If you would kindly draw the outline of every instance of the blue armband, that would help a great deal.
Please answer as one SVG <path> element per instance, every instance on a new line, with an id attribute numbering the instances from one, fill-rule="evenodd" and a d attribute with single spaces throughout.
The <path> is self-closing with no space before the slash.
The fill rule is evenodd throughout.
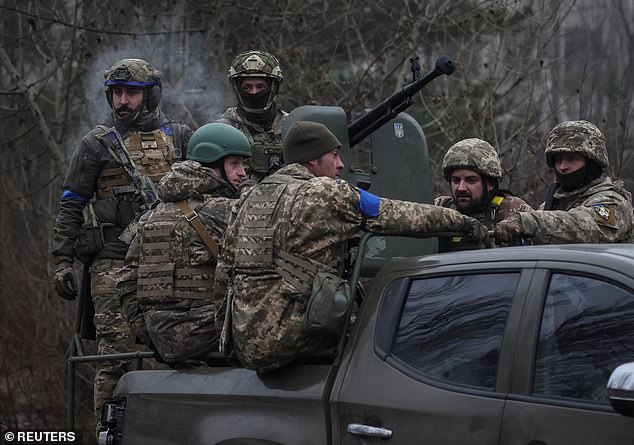
<path id="1" fill-rule="evenodd" d="M 89 198 L 71 191 L 69 190 L 64 190 L 64 191 L 60 199 L 60 201 L 65 200 L 67 199 L 80 201 L 81 204 L 84 205 L 89 201 Z"/>
<path id="2" fill-rule="evenodd" d="M 160 129 L 162 132 L 170 136 L 173 136 L 173 129 L 172 129 L 170 124 L 168 123 L 161 125 Z"/>
<path id="3" fill-rule="evenodd" d="M 360 208 L 362 212 L 365 216 L 374 217 L 378 215 L 380 208 L 380 198 L 360 188 Z"/>

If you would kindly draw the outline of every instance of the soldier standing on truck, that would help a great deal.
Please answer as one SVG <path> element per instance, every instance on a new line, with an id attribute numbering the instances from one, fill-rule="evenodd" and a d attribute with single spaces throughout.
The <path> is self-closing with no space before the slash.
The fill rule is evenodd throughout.
<path id="1" fill-rule="evenodd" d="M 90 265 L 90 288 L 95 311 L 96 340 L 99 354 L 108 354 L 133 350 L 134 341 L 121 312 L 115 286 L 115 279 L 122 265 L 129 244 L 119 239 L 125 228 L 141 211 L 141 207 L 151 204 L 143 201 L 143 192 L 133 184 L 133 179 L 149 178 L 155 183 L 168 171 L 172 162 L 183 158 L 191 130 L 186 125 L 167 119 L 159 109 L 162 91 L 160 71 L 146 61 L 139 59 L 123 59 L 111 66 L 104 74 L 106 98 L 112 110 L 104 125 L 99 125 L 84 136 L 72 156 L 63 188 L 59 211 L 54 227 L 55 286 L 59 295 L 68 300 L 76 299 L 77 285 L 73 265 L 76 256 Z M 105 361 L 97 364 L 94 388 L 94 403 L 98 429 L 104 400 L 111 397 L 118 379 L 128 369 L 129 363 L 124 361 Z"/>
<path id="2" fill-rule="evenodd" d="M 536 244 L 595 243 L 625 243 L 630 242 L 633 220 L 633 211 L 630 191 L 626 191 L 622 180 L 613 181 L 606 173 L 609 163 L 604 136 L 598 128 L 588 121 L 579 120 L 562 122 L 554 127 L 548 136 L 545 153 L 547 165 L 554 169 L 556 182 L 549 187 L 546 200 L 541 205 L 538 211 L 527 213 L 521 212 L 499 223 L 496 229 L 496 238 L 503 242 L 509 242 L 521 237 L 528 237 Z"/>
<path id="3" fill-rule="evenodd" d="M 451 189 L 451 196 L 441 196 L 434 199 L 434 204 L 455 209 L 466 215 L 476 218 L 490 230 L 494 230 L 497 223 L 520 211 L 530 211 L 534 210 L 522 199 L 515 196 L 510 192 L 499 188 L 499 182 L 502 177 L 502 166 L 497 152 L 492 145 L 482 139 L 470 138 L 458 142 L 449 148 L 442 161 L 442 172 Z M 468 242 L 461 235 L 444 238 L 439 238 L 439 252 L 443 252 L 476 249 L 482 247 Z"/>
<path id="4" fill-rule="evenodd" d="M 187 149 L 187 161 L 176 163 L 159 183 L 158 191 L 161 202 L 141 217 L 136 234 L 127 253 L 121 280 L 116 284 L 120 291 L 121 305 L 133 333 L 157 354 L 159 360 L 171 365 L 182 366 L 196 365 L 201 357 L 210 352 L 218 350 L 219 329 L 215 328 L 215 306 L 211 299 L 212 287 L 218 252 L 218 243 L 226 228 L 226 221 L 230 207 L 238 196 L 239 185 L 246 176 L 245 166 L 251 152 L 249 141 L 242 132 L 226 124 L 210 122 L 194 132 Z"/>
<path id="5" fill-rule="evenodd" d="M 344 165 L 340 157 L 341 143 L 324 124 L 298 120 L 290 128 L 283 142 L 285 166 L 244 193 L 232 211 L 224 241 L 221 262 L 229 270 L 225 276 L 217 275 L 217 291 L 227 288 L 227 318 L 223 331 L 223 338 L 231 332 L 234 348 L 238 358 L 245 367 L 263 372 L 278 368 L 327 345 L 337 338 L 351 302 L 346 282 L 342 278 L 348 242 L 361 230 L 385 234 L 409 235 L 423 232 L 446 231 L 461 231 L 481 242 L 488 232 L 477 220 L 453 210 L 431 205 L 380 198 L 337 178 Z M 221 278 L 227 279 L 229 283 L 218 283 Z"/>
<path id="6" fill-rule="evenodd" d="M 237 99 L 237 106 L 228 109 L 217 121 L 231 125 L 242 131 L 249 139 L 252 146 L 252 156 L 250 160 L 249 173 L 250 178 L 257 181 L 280 168 L 283 164 L 282 151 L 282 124 L 288 114 L 277 105 L 275 99 L 283 80 L 283 76 L 279 61 L 275 56 L 267 52 L 256 50 L 241 52 L 233 61 L 229 69 L 228 76 Z"/>

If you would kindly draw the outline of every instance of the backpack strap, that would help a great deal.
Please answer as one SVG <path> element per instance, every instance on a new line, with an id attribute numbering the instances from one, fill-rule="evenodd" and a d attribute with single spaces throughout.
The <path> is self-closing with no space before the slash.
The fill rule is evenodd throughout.
<path id="1" fill-rule="evenodd" d="M 198 213 L 194 210 L 192 210 L 187 201 L 183 200 L 176 203 L 179 207 L 185 217 L 191 224 L 215 258 L 218 258 L 219 254 L 219 249 L 218 245 L 206 229 L 201 221 L 200 221 Z"/>

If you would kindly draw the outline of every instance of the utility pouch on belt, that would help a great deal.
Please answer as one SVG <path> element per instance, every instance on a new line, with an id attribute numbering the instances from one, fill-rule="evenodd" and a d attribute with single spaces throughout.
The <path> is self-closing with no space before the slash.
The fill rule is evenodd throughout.
<path id="1" fill-rule="evenodd" d="M 98 224 L 94 210 L 91 203 L 86 206 L 84 210 L 84 218 L 85 222 L 79 229 L 78 235 L 75 244 L 75 253 L 77 257 L 82 263 L 86 264 L 90 263 L 96 254 L 101 251 L 104 245 L 103 235 L 101 226 Z"/>
<path id="2" fill-rule="evenodd" d="M 333 334 L 338 334 L 342 326 L 351 303 L 351 293 L 347 281 L 331 273 L 325 272 L 318 272 L 315 276 L 313 282 L 311 295 L 308 302 L 304 319 L 304 328 L 311 332 L 324 335 Z"/>

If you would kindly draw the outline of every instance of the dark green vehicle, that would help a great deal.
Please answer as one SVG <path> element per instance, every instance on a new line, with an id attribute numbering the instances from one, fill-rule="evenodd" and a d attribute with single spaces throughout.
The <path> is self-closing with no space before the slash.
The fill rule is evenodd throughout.
<path id="1" fill-rule="evenodd" d="M 292 445 L 353 445 L 382 443 L 439 445 L 468 444 L 529 445 L 634 444 L 634 374 L 634 245 L 581 245 L 505 248 L 434 255 L 436 240 L 364 235 L 360 237 L 350 283 L 354 290 L 358 281 L 369 282 L 368 292 L 357 292 L 358 311 L 337 348 L 265 375 L 234 366 L 226 357 L 209 357 L 210 367 L 191 370 L 154 370 L 129 372 L 120 379 L 113 401 L 105 405 L 100 444 Z M 344 143 L 345 177 L 378 195 L 430 203 L 432 198 L 425 137 L 418 123 L 391 102 L 372 120 L 376 126 L 347 124 L 344 110 L 336 107 L 302 107 L 292 112 L 287 125 L 298 119 L 323 121 Z M 357 168 L 352 161 L 349 146 L 371 132 L 370 168 Z M 394 180 L 395 158 L 398 162 L 399 181 Z"/>
<path id="2" fill-rule="evenodd" d="M 634 245 L 571 245 L 509 248 L 423 256 L 389 262 L 376 277 L 343 346 L 335 357 L 323 356 L 261 376 L 245 369 L 224 366 L 188 371 L 139 371 L 126 374 L 117 386 L 117 400 L 108 406 L 112 425 L 102 443 L 144 444 L 361 444 L 380 443 L 441 445 L 462 444 L 632 444 L 634 435 L 634 393 L 634 363 L 617 370 L 608 389 L 608 379 L 617 366 L 634 361 Z"/>

